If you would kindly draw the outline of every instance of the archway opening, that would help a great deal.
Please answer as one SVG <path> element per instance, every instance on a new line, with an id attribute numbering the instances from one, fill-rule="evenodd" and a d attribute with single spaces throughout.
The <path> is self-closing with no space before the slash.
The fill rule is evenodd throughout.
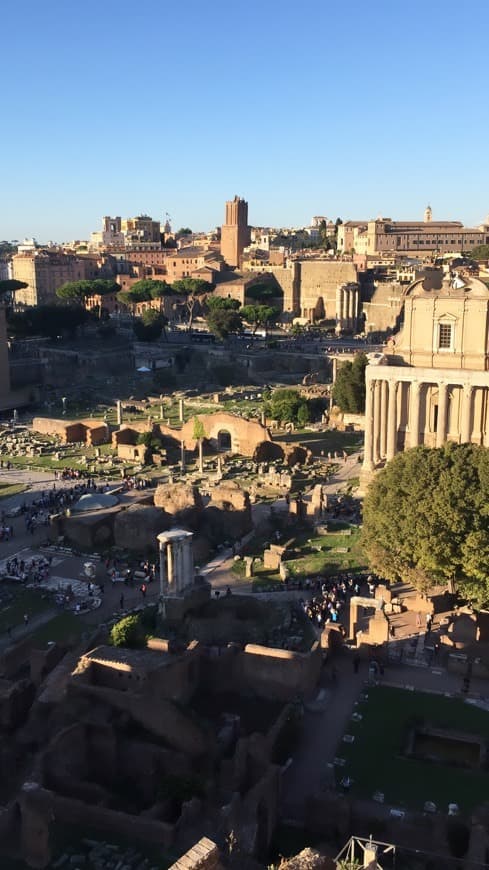
<path id="1" fill-rule="evenodd" d="M 218 445 L 218 449 L 223 450 L 230 450 L 232 445 L 231 433 L 226 430 L 220 430 L 217 437 Z"/>

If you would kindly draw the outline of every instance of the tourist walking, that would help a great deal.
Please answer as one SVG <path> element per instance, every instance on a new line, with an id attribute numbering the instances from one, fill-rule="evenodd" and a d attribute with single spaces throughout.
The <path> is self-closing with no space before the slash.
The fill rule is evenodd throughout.
<path id="1" fill-rule="evenodd" d="M 145 583 L 143 583 L 140 588 L 141 593 L 143 598 L 145 598 L 146 594 L 147 588 Z"/>

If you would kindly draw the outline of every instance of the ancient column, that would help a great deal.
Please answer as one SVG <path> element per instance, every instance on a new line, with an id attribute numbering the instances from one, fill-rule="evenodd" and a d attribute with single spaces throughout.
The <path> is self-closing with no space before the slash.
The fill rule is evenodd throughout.
<path id="1" fill-rule="evenodd" d="M 186 585 L 189 586 L 193 585 L 194 581 L 194 575 L 195 573 L 193 555 L 193 549 L 191 539 L 185 541 L 184 558 L 184 572 Z"/>
<path id="2" fill-rule="evenodd" d="M 116 404 L 117 424 L 119 427 L 122 423 L 122 405 L 120 400 L 117 400 Z"/>
<path id="3" fill-rule="evenodd" d="M 341 320 L 341 299 L 342 297 L 341 292 L 341 288 L 336 289 L 336 318 L 339 323 Z"/>
<path id="4" fill-rule="evenodd" d="M 418 446 L 420 442 L 419 435 L 420 400 L 420 383 L 417 381 L 412 381 L 410 385 L 409 423 L 410 435 L 409 446 L 412 448 Z"/>
<path id="5" fill-rule="evenodd" d="M 167 566 L 166 562 L 167 550 L 167 545 L 163 535 L 158 536 L 160 561 L 160 598 L 167 594 L 168 588 Z"/>
<path id="6" fill-rule="evenodd" d="M 173 561 L 174 590 L 177 595 L 182 591 L 183 583 L 183 579 L 182 575 L 183 571 L 183 560 L 182 543 L 179 541 L 175 541 L 171 544 Z"/>
<path id="7" fill-rule="evenodd" d="M 380 447 L 380 454 L 382 459 L 386 458 L 387 448 L 387 420 L 388 398 L 388 380 L 382 380 L 381 412 L 380 437 L 381 442 Z"/>
<path id="8" fill-rule="evenodd" d="M 179 419 L 181 423 L 184 423 L 184 401 L 181 397 L 181 399 L 179 399 Z"/>
<path id="9" fill-rule="evenodd" d="M 373 456 L 373 413 L 374 409 L 373 405 L 374 399 L 374 380 L 367 377 L 368 367 L 366 368 L 366 396 L 365 419 L 364 461 L 363 466 L 365 470 L 370 471 L 374 469 Z"/>
<path id="10" fill-rule="evenodd" d="M 437 422 L 436 443 L 436 447 L 440 447 L 445 443 L 447 432 L 447 384 L 441 381 L 438 385 L 438 413 Z"/>
<path id="11" fill-rule="evenodd" d="M 376 380 L 375 383 L 373 402 L 373 415 L 374 419 L 373 428 L 373 460 L 375 465 L 379 464 L 381 457 L 381 420 L 382 380 Z"/>
<path id="12" fill-rule="evenodd" d="M 463 389 L 463 397 L 461 419 L 461 443 L 470 443 L 472 432 L 472 407 L 473 389 L 470 384 L 464 384 Z"/>
<path id="13" fill-rule="evenodd" d="M 387 442 L 386 457 L 387 461 L 391 460 L 395 455 L 397 448 L 397 388 L 398 384 L 396 380 L 389 380 L 388 412 Z"/>

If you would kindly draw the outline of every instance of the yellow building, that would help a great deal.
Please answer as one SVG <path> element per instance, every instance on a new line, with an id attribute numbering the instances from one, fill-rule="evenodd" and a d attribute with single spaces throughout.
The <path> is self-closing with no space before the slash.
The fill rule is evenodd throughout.
<path id="1" fill-rule="evenodd" d="M 407 256 L 433 256 L 438 254 L 458 252 L 469 252 L 477 246 L 489 244 L 489 224 L 485 223 L 475 228 L 468 228 L 458 221 L 433 221 L 430 206 L 425 211 L 424 222 L 393 221 L 389 218 L 381 218 L 364 222 L 348 221 L 338 227 L 338 236 L 337 243 L 339 252 L 349 252 L 353 250 L 356 254 L 374 256 L 379 254 L 390 255 L 401 254 Z"/>
<path id="2" fill-rule="evenodd" d="M 374 355 L 366 370 L 365 450 L 362 479 L 365 484 L 372 472 L 394 456 L 396 452 L 419 445 L 440 446 L 447 441 L 489 445 L 489 288 L 479 279 L 463 279 L 453 272 L 443 278 L 441 271 L 431 268 L 424 278 L 416 281 L 408 288 L 404 302 L 404 317 L 402 329 L 391 341 L 384 356 Z"/>
<path id="3" fill-rule="evenodd" d="M 14 279 L 25 282 L 28 286 L 24 289 L 16 291 L 15 298 L 16 304 L 30 306 L 53 303 L 57 301 L 56 291 L 63 283 L 94 278 L 98 276 L 97 258 L 79 257 L 56 250 L 38 249 L 33 250 L 19 253 L 12 258 L 12 275 Z"/>
<path id="4" fill-rule="evenodd" d="M 150 217 L 146 215 L 142 215 L 137 217 L 122 219 L 120 223 L 126 249 L 130 249 L 132 246 L 141 247 L 141 246 L 153 249 L 161 249 L 161 227 L 159 221 L 155 221 Z"/>

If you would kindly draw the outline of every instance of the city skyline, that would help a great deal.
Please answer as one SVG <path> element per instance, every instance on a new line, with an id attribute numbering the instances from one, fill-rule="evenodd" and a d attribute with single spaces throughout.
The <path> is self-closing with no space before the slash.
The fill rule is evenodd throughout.
<path id="1" fill-rule="evenodd" d="M 168 20 L 158 0 L 150 0 L 138 11 L 128 3 L 86 1 L 76 18 L 67 16 L 60 0 L 40 9 L 32 0 L 25 0 L 22 27 L 12 6 L 4 12 L 6 39 L 0 61 L 6 86 L 3 109 L 7 131 L 1 146 L 2 183 L 1 238 L 37 237 L 41 242 L 88 238 L 104 214 L 136 215 L 143 211 L 163 222 L 168 211 L 175 229 L 184 224 L 205 232 L 224 222 L 224 203 L 236 194 L 248 200 L 250 224 L 260 226 L 306 226 L 314 213 L 345 220 L 383 217 L 419 221 L 429 201 L 434 219 L 460 220 L 468 227 L 485 221 L 489 206 L 483 146 L 489 127 L 481 102 L 488 7 L 479 0 L 472 5 L 470 20 L 461 16 L 458 5 L 412 2 L 407 11 L 378 2 L 367 6 L 355 1 L 347 13 L 314 1 L 300 17 L 292 2 L 247 3 L 246 11 L 216 0 L 204 8 L 193 0 Z M 465 51 L 471 63 L 466 76 L 459 73 Z"/>

